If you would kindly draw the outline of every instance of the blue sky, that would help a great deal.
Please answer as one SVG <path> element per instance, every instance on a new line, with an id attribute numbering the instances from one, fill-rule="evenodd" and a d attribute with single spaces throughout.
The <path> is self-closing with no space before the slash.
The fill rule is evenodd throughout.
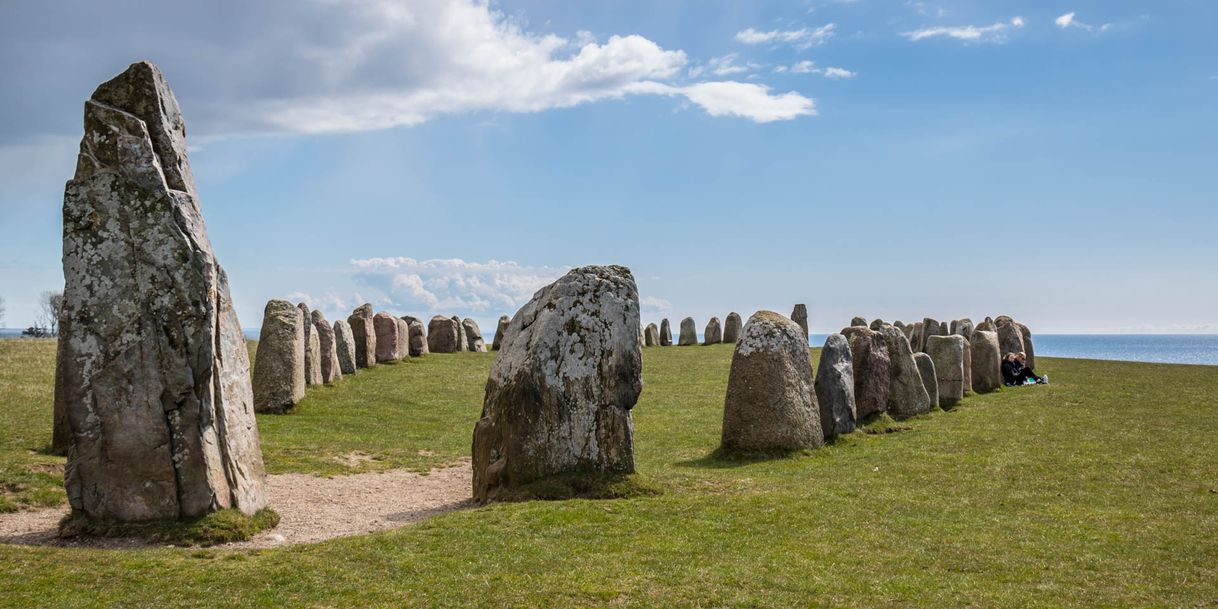
<path id="1" fill-rule="evenodd" d="M 92 2 L 8 2 L 0 11 L 0 290 L 8 308 L 2 326 L 31 324 L 38 292 L 60 286 L 60 218 L 63 184 L 73 172 L 83 104 L 95 86 L 141 58 L 159 63 L 179 98 L 187 122 L 192 162 L 212 243 L 229 273 L 243 326 L 256 327 L 267 298 L 304 299 L 334 318 L 366 300 L 395 313 L 472 315 L 485 328 L 570 266 L 612 262 L 631 266 L 641 289 L 645 322 L 770 309 L 788 313 L 795 302 L 808 303 L 813 331 L 840 329 L 854 315 L 904 320 L 1012 314 L 1040 332 L 1218 332 L 1218 36 L 1218 2 L 1190 2 L 773 2 L 413 1 L 284 0 L 256 4 L 124 2 L 98 9 Z"/>

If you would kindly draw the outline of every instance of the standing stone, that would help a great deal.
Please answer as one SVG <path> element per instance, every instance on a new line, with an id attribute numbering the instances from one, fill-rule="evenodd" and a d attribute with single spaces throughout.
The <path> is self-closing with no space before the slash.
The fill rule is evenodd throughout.
<path id="1" fill-rule="evenodd" d="M 805 304 L 796 304 L 794 307 L 790 317 L 801 329 L 805 337 L 805 341 L 806 343 L 809 334 L 807 309 Z"/>
<path id="2" fill-rule="evenodd" d="M 655 323 L 650 323 L 646 328 L 644 345 L 650 347 L 659 346 L 660 340 L 659 330 Z"/>
<path id="3" fill-rule="evenodd" d="M 405 360 L 410 358 L 410 330 L 409 323 L 404 319 L 396 316 L 395 321 L 398 326 L 398 360 Z"/>
<path id="4" fill-rule="evenodd" d="M 917 345 L 911 345 L 915 352 L 925 352 L 927 342 L 932 337 L 946 335 L 947 333 L 940 322 L 931 318 L 925 318 L 923 321 L 923 332 Z"/>
<path id="5" fill-rule="evenodd" d="M 371 304 L 366 303 L 356 308 L 348 318 L 348 322 L 351 327 L 355 345 L 356 363 L 357 368 L 368 368 L 376 365 L 377 359 L 376 333 L 373 320 L 374 316 Z"/>
<path id="6" fill-rule="evenodd" d="M 830 334 L 822 349 L 814 385 L 820 413 L 820 422 L 825 441 L 830 441 L 841 435 L 849 433 L 855 429 L 857 415 L 854 390 L 854 377 L 852 356 L 847 338 L 841 334 Z"/>
<path id="7" fill-rule="evenodd" d="M 738 342 L 741 335 L 743 322 L 740 315 L 735 312 L 730 312 L 726 318 L 724 323 L 723 338 L 723 342 L 734 344 Z"/>
<path id="8" fill-rule="evenodd" d="M 663 318 L 660 327 L 660 346 L 672 346 L 672 335 L 669 320 L 665 318 Z"/>
<path id="9" fill-rule="evenodd" d="M 730 370 L 724 410 L 720 451 L 725 454 L 799 450 L 819 447 L 825 442 L 809 358 L 807 339 L 803 329 L 794 321 L 770 311 L 759 311 L 750 318 L 735 349 Z"/>
<path id="10" fill-rule="evenodd" d="M 991 317 L 986 317 L 985 320 L 976 326 L 975 331 L 983 331 L 994 332 L 996 333 L 997 329 L 994 321 Z"/>
<path id="11" fill-rule="evenodd" d="M 681 321 L 680 327 L 679 346 L 688 346 L 697 344 L 697 340 L 695 323 L 692 318 L 688 317 Z"/>
<path id="12" fill-rule="evenodd" d="M 966 342 L 963 336 L 955 335 L 947 336 L 936 336 L 929 339 L 926 348 L 927 355 L 933 360 L 936 377 L 936 388 L 939 406 L 946 410 L 953 408 L 964 396 L 964 377 Z"/>
<path id="13" fill-rule="evenodd" d="M 487 352 L 484 339 L 481 333 L 480 329 L 475 320 L 467 317 L 462 321 L 462 325 L 466 338 L 467 351 L 474 352 Z"/>
<path id="14" fill-rule="evenodd" d="M 496 351 L 500 349 L 504 336 L 504 334 L 510 322 L 510 318 L 506 315 L 501 315 L 498 321 L 496 330 L 492 344 L 492 349 Z"/>
<path id="15" fill-rule="evenodd" d="M 930 412 L 931 406 L 930 398 L 924 386 L 909 342 L 899 330 L 889 327 L 879 331 L 885 339 L 891 364 L 890 371 L 890 386 L 888 395 L 887 412 L 895 418 L 900 419 Z"/>
<path id="16" fill-rule="evenodd" d="M 1030 329 L 1026 326 L 1020 323 L 1014 324 L 1019 328 L 1026 356 L 1026 366 L 1030 368 L 1035 368 L 1035 353 Z"/>
<path id="17" fill-rule="evenodd" d="M 403 316 L 402 319 L 407 322 L 408 330 L 408 349 L 410 357 L 417 357 L 428 354 L 429 352 L 425 328 L 421 320 L 412 316 Z"/>
<path id="18" fill-rule="evenodd" d="M 555 475 L 613 475 L 633 473 L 633 431 L 630 413 L 642 390 L 642 356 L 637 338 L 640 322 L 637 286 L 628 268 L 617 266 L 588 266 L 575 269 L 540 291 L 512 318 L 488 378 L 481 418 L 475 426 L 473 441 L 473 497 L 480 502 L 492 500 L 507 490 Z"/>
<path id="19" fill-rule="evenodd" d="M 73 441 L 71 427 L 68 412 L 67 397 L 69 393 L 67 385 L 70 379 L 66 376 L 64 370 L 67 358 L 67 343 L 62 332 L 57 343 L 55 378 L 53 400 L 53 423 L 51 453 L 60 456 L 67 456 Z M 64 323 L 61 309 L 61 315 L 58 323 L 61 329 Z"/>
<path id="20" fill-rule="evenodd" d="M 717 317 L 711 317 L 704 331 L 704 344 L 706 345 L 717 344 L 723 342 L 720 321 Z"/>
<path id="21" fill-rule="evenodd" d="M 919 375 L 924 389 L 929 397 L 930 409 L 939 408 L 939 402 L 937 376 L 936 370 L 932 358 L 924 352 L 920 352 L 913 355 Z"/>
<path id="22" fill-rule="evenodd" d="M 957 334 L 964 337 L 968 341 L 971 337 L 974 330 L 974 325 L 971 319 L 967 318 L 963 318 L 952 322 L 951 334 Z"/>
<path id="23" fill-rule="evenodd" d="M 640 323 L 639 331 L 638 340 L 641 347 L 645 345 L 645 333 L 644 329 Z"/>
<path id="24" fill-rule="evenodd" d="M 966 338 L 964 342 L 963 369 L 963 394 L 968 395 L 973 393 L 972 371 L 971 338 Z"/>
<path id="25" fill-rule="evenodd" d="M 428 322 L 427 339 L 429 351 L 435 353 L 456 353 L 460 351 L 460 324 L 451 318 L 436 315 Z"/>
<path id="26" fill-rule="evenodd" d="M 851 319 L 850 326 L 855 327 L 869 327 L 866 319 L 860 316 L 856 316 Z"/>
<path id="27" fill-rule="evenodd" d="M 305 320 L 304 329 L 304 340 L 306 348 L 305 353 L 305 373 L 306 385 L 323 384 L 323 377 L 320 367 L 320 346 L 319 337 L 314 335 L 311 312 L 307 305 L 300 302 L 297 306 L 302 312 Z"/>
<path id="28" fill-rule="evenodd" d="M 873 320 L 870 325 L 870 329 L 874 331 L 880 331 L 886 324 L 882 319 L 878 318 Z"/>
<path id="29" fill-rule="evenodd" d="M 971 364 L 972 386 L 975 393 L 987 393 L 998 389 L 1002 384 L 1000 347 L 997 334 L 993 332 L 976 329 L 971 340 Z"/>
<path id="30" fill-rule="evenodd" d="M 852 356 L 855 387 L 855 399 L 857 420 L 861 421 L 869 417 L 885 412 L 890 388 L 891 364 L 885 339 L 880 333 L 865 327 L 852 326 L 841 331 L 847 337 Z"/>
<path id="31" fill-rule="evenodd" d="M 1022 334 L 1018 326 L 1008 318 L 1001 323 L 996 323 L 1001 355 L 1004 356 L 1008 353 L 1016 353 L 1025 352 L 1024 344 L 1022 338 Z"/>
<path id="32" fill-rule="evenodd" d="M 458 339 L 457 352 L 466 352 L 469 350 L 468 343 L 468 337 L 461 319 L 457 316 L 452 316 L 451 319 L 457 325 Z"/>
<path id="33" fill-rule="evenodd" d="M 345 320 L 335 320 L 334 325 L 334 337 L 337 360 L 341 374 L 350 375 L 357 373 L 354 336 L 350 324 Z"/>
<path id="34" fill-rule="evenodd" d="M 257 412 L 279 414 L 289 411 L 304 397 L 307 383 L 304 366 L 307 349 L 305 344 L 303 311 L 287 302 L 280 300 L 270 300 L 265 307 L 253 372 L 253 393 L 254 405 Z"/>
<path id="35" fill-rule="evenodd" d="M 911 334 L 907 339 L 911 344 L 911 348 L 915 345 L 920 345 L 924 340 L 925 330 L 925 326 L 924 322 L 920 321 L 913 324 L 913 330 Z"/>
<path id="36" fill-rule="evenodd" d="M 266 505 L 265 476 L 254 412 L 248 351 L 230 296 L 228 278 L 212 253 L 187 155 L 185 128 L 176 100 L 156 66 L 142 61 L 96 89 L 85 105 L 84 130 L 75 176 L 65 185 L 62 256 L 65 284 L 60 333 L 62 365 L 56 365 L 72 439 L 65 471 L 65 487 L 71 508 L 93 518 L 124 521 L 194 517 L 231 507 L 250 515 Z"/>
<path id="37" fill-rule="evenodd" d="M 314 309 L 311 313 L 311 322 L 315 335 L 318 339 L 320 352 L 320 370 L 323 383 L 330 384 L 341 377 L 341 370 L 338 360 L 334 329 L 325 318 L 321 311 Z"/>
<path id="38" fill-rule="evenodd" d="M 376 338 L 375 353 L 377 363 L 395 362 L 401 359 L 399 343 L 400 341 L 398 319 L 394 316 L 385 312 L 379 312 L 374 315 L 373 321 Z"/>

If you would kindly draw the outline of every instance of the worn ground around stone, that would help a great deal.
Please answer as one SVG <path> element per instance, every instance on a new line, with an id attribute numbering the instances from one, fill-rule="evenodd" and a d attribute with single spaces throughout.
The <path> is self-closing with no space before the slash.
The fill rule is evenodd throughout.
<path id="1" fill-rule="evenodd" d="M 325 477 L 293 473 L 269 476 L 270 505 L 281 517 L 280 525 L 247 541 L 223 546 L 231 548 L 265 548 L 312 542 L 400 527 L 426 518 L 472 505 L 471 497 L 471 471 L 468 462 L 457 466 L 433 470 L 426 476 L 402 470 Z M 0 514 L 0 543 L 111 548 L 139 548 L 148 545 L 131 539 L 57 539 L 56 526 L 65 513 L 63 507 Z"/>

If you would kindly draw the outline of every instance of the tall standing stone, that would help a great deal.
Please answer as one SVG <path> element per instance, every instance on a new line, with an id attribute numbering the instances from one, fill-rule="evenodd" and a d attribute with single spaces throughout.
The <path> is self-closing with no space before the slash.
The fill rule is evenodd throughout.
<path id="1" fill-rule="evenodd" d="M 951 335 L 947 336 L 935 336 L 928 340 L 926 347 L 926 353 L 933 361 L 936 374 L 936 388 L 939 406 L 945 410 L 950 409 L 960 402 L 964 394 L 964 377 L 966 341 L 963 336 Z"/>
<path id="2" fill-rule="evenodd" d="M 461 321 L 466 340 L 466 350 L 472 352 L 487 352 L 485 342 L 480 329 L 475 320 L 468 317 Z"/>
<path id="3" fill-rule="evenodd" d="M 318 337 L 320 352 L 320 370 L 323 383 L 330 384 L 339 379 L 342 373 L 338 359 L 334 329 L 319 310 L 313 310 L 310 315 L 314 333 Z"/>
<path id="4" fill-rule="evenodd" d="M 736 345 L 731 364 L 724 409 L 720 451 L 727 454 L 798 450 L 818 447 L 825 443 L 809 358 L 807 339 L 802 328 L 797 323 L 775 312 L 759 311 L 752 316 L 743 329 L 742 338 Z"/>
<path id="5" fill-rule="evenodd" d="M 869 327 L 866 319 L 860 316 L 856 316 L 851 319 L 850 326 L 855 327 Z"/>
<path id="6" fill-rule="evenodd" d="M 720 321 L 717 317 L 711 317 L 704 331 L 704 345 L 718 344 L 722 342 L 722 333 Z"/>
<path id="7" fill-rule="evenodd" d="M 680 333 L 678 345 L 682 346 L 697 345 L 696 325 L 693 319 L 689 317 L 682 319 L 680 326 Z"/>
<path id="8" fill-rule="evenodd" d="M 429 350 L 425 328 L 421 320 L 412 316 L 403 316 L 402 319 L 407 322 L 408 330 L 408 349 L 410 357 L 417 357 L 428 354 Z"/>
<path id="9" fill-rule="evenodd" d="M 377 312 L 373 318 L 373 325 L 376 337 L 375 346 L 376 363 L 384 363 L 395 362 L 401 359 L 398 318 L 386 312 Z"/>
<path id="10" fill-rule="evenodd" d="M 888 353 L 887 342 L 881 334 L 866 327 L 851 326 L 842 330 L 842 334 L 847 337 L 852 355 L 855 386 L 855 397 L 857 420 L 861 421 L 869 417 L 885 412 L 887 406 L 890 387 L 891 363 Z"/>
<path id="11" fill-rule="evenodd" d="M 305 303 L 298 303 L 297 307 L 302 311 L 305 322 L 304 326 L 305 358 L 305 373 L 306 385 L 323 384 L 323 379 L 320 366 L 320 355 L 321 351 L 319 337 L 314 335 L 311 311 Z"/>
<path id="12" fill-rule="evenodd" d="M 997 332 L 999 340 L 1001 355 L 1004 356 L 1008 353 L 1017 353 L 1026 352 L 1022 338 L 1022 334 L 1019 328 L 1014 322 L 1008 318 L 1000 322 L 996 323 Z"/>
<path id="13" fill-rule="evenodd" d="M 855 428 L 857 415 L 854 391 L 854 383 L 853 360 L 848 341 L 843 334 L 831 334 L 827 338 L 822 350 L 814 384 L 819 408 L 821 428 L 826 441 L 830 441 L 838 436 L 852 432 Z"/>
<path id="14" fill-rule="evenodd" d="M 504 336 L 504 334 L 510 322 L 510 318 L 506 315 L 501 315 L 498 321 L 496 330 L 492 344 L 492 349 L 496 351 L 500 349 Z"/>
<path id="15" fill-rule="evenodd" d="M 923 352 L 913 354 L 913 355 L 923 387 L 929 398 L 930 409 L 939 408 L 939 401 L 937 375 L 933 360 L 929 355 Z"/>
<path id="16" fill-rule="evenodd" d="M 1035 352 L 1030 329 L 1026 326 L 1020 323 L 1014 324 L 1019 328 L 1026 356 L 1026 366 L 1030 368 L 1035 368 Z"/>
<path id="17" fill-rule="evenodd" d="M 427 338 L 429 351 L 435 353 L 456 353 L 460 351 L 460 324 L 451 318 L 436 315 L 428 322 Z"/>
<path id="18" fill-rule="evenodd" d="M 655 323 L 650 323 L 645 330 L 645 338 L 644 345 L 650 347 L 659 346 L 660 343 L 659 330 Z"/>
<path id="19" fill-rule="evenodd" d="M 740 338 L 743 324 L 741 316 L 735 312 L 730 312 L 727 316 L 724 322 L 723 338 L 723 342 L 733 344 L 737 343 Z"/>
<path id="20" fill-rule="evenodd" d="M 376 365 L 377 359 L 376 333 L 373 320 L 374 316 L 371 304 L 366 303 L 356 308 L 347 320 L 351 328 L 354 340 L 357 368 L 368 368 Z"/>
<path id="21" fill-rule="evenodd" d="M 482 415 L 475 427 L 473 442 L 473 497 L 483 503 L 508 490 L 556 475 L 611 475 L 633 473 L 633 431 L 630 413 L 642 389 L 642 356 L 637 338 L 640 323 L 637 287 L 629 269 L 620 266 L 592 266 L 577 268 L 541 290 L 512 318 L 487 382 Z"/>
<path id="22" fill-rule="evenodd" d="M 909 342 L 900 331 L 888 326 L 879 331 L 885 339 L 891 364 L 890 371 L 890 384 L 886 411 L 895 418 L 900 419 L 930 412 L 931 407 L 930 397 L 924 386 Z"/>
<path id="23" fill-rule="evenodd" d="M 187 156 L 185 129 L 176 99 L 156 66 L 142 61 L 96 89 L 85 105 L 84 130 L 75 176 L 66 184 L 63 211 L 63 266 L 65 285 L 60 337 L 63 365 L 57 365 L 72 441 L 65 472 L 65 487 L 71 508 L 93 518 L 123 521 L 192 517 L 231 507 L 251 514 L 266 505 L 265 477 L 255 418 L 247 347 L 230 297 L 228 279 L 212 252 Z"/>
<path id="24" fill-rule="evenodd" d="M 963 318 L 952 322 L 951 334 L 957 334 L 964 337 L 968 341 L 971 337 L 974 330 L 974 325 L 971 319 L 967 318 Z"/>
<path id="25" fill-rule="evenodd" d="M 963 392 L 965 396 L 973 393 L 972 368 L 972 360 L 971 337 L 964 340 L 963 371 Z"/>
<path id="26" fill-rule="evenodd" d="M 672 335 L 669 320 L 665 318 L 663 318 L 660 327 L 660 346 L 672 346 Z"/>
<path id="27" fill-rule="evenodd" d="M 452 316 L 451 319 L 456 324 L 458 335 L 458 339 L 457 352 L 466 352 L 469 350 L 468 345 L 468 337 L 461 319 L 457 316 Z"/>
<path id="28" fill-rule="evenodd" d="M 971 342 L 971 364 L 972 386 L 975 393 L 987 393 L 998 389 L 1002 384 L 1000 347 L 997 333 L 983 330 L 975 330 Z"/>
<path id="29" fill-rule="evenodd" d="M 878 318 L 872 321 L 869 327 L 872 331 L 878 331 L 882 329 L 886 324 L 882 319 Z"/>
<path id="30" fill-rule="evenodd" d="M 940 322 L 931 318 L 925 318 L 923 321 L 923 332 L 917 345 L 913 347 L 914 351 L 919 352 L 925 352 L 927 342 L 932 337 L 946 335 L 947 333 Z"/>
<path id="31" fill-rule="evenodd" d="M 254 406 L 257 412 L 279 414 L 289 411 L 304 397 L 307 383 L 304 366 L 307 351 L 304 335 L 305 323 L 302 310 L 283 300 L 271 300 L 266 304 L 256 353 L 252 387 Z"/>
<path id="32" fill-rule="evenodd" d="M 396 317 L 395 321 L 398 326 L 398 360 L 405 360 L 411 358 L 410 347 L 410 327 L 408 322 L 404 318 Z"/>
<path id="33" fill-rule="evenodd" d="M 976 325 L 975 331 L 980 331 L 997 332 L 997 328 L 993 319 L 987 316 L 982 322 Z"/>
<path id="34" fill-rule="evenodd" d="M 801 303 L 795 305 L 790 317 L 801 329 L 805 337 L 805 343 L 809 335 L 808 318 L 806 305 Z"/>
<path id="35" fill-rule="evenodd" d="M 347 375 L 357 374 L 354 336 L 350 324 L 345 320 L 335 320 L 334 325 L 334 336 L 337 359 L 341 373 Z"/>

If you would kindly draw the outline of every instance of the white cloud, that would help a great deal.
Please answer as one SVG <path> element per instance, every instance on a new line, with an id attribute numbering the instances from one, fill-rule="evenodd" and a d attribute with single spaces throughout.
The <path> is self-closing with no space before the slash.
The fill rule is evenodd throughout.
<path id="1" fill-rule="evenodd" d="M 714 81 L 678 87 L 654 83 L 647 85 L 651 93 L 683 96 L 712 116 L 732 116 L 745 118 L 761 123 L 791 119 L 801 116 L 812 116 L 817 114 L 813 100 L 794 92 L 771 94 L 769 87 L 760 84 L 729 81 Z"/>
<path id="2" fill-rule="evenodd" d="M 645 314 L 649 313 L 654 314 L 658 314 L 670 312 L 672 308 L 671 302 L 663 298 L 651 297 L 640 297 L 640 302 L 641 312 Z"/>
<path id="3" fill-rule="evenodd" d="M 440 259 L 418 260 L 407 257 L 352 259 L 355 281 L 384 293 L 389 305 L 400 311 L 424 314 L 455 312 L 465 314 L 511 314 L 531 298 L 538 289 L 552 282 L 568 270 L 564 267 L 529 267 L 510 261 L 471 262 L 460 259 Z"/>
<path id="4" fill-rule="evenodd" d="M 811 73 L 816 70 L 814 62 L 807 60 L 803 60 L 792 66 L 789 70 L 793 73 L 802 74 Z"/>
<path id="5" fill-rule="evenodd" d="M 1060 16 L 1055 19 L 1055 23 L 1058 27 L 1062 28 L 1066 28 L 1070 26 L 1073 22 L 1076 13 L 1070 12 Z"/>
<path id="6" fill-rule="evenodd" d="M 739 54 L 735 53 L 729 53 L 729 54 L 713 58 L 707 62 L 707 66 L 695 68 L 689 72 L 692 77 L 696 77 L 708 70 L 713 74 L 719 76 L 725 76 L 735 74 L 751 72 L 762 66 L 752 62 L 746 62 L 742 64 L 735 63 L 739 60 Z"/>
<path id="7" fill-rule="evenodd" d="M 847 79 L 855 77 L 857 73 L 849 70 L 835 67 L 826 67 L 824 71 L 824 76 L 831 79 Z"/>
<path id="8" fill-rule="evenodd" d="M 789 44 L 801 49 L 823 44 L 835 34 L 836 24 L 830 23 L 813 29 L 803 28 L 796 30 L 780 30 L 760 31 L 750 27 L 736 34 L 735 38 L 738 42 L 746 44 Z"/>
<path id="9" fill-rule="evenodd" d="M 935 37 L 947 37 L 970 42 L 1002 42 L 1006 40 L 1006 32 L 1012 28 L 1022 28 L 1025 24 L 1024 18 L 1017 16 L 1006 22 L 998 22 L 988 26 L 976 26 L 972 25 L 947 27 L 943 26 L 930 27 L 903 33 L 901 35 L 912 41 L 918 41 Z"/>
<path id="10" fill-rule="evenodd" d="M 774 71 L 780 73 L 784 73 L 788 72 L 796 74 L 818 74 L 831 79 L 847 79 L 855 77 L 857 73 L 846 69 L 835 67 L 829 67 L 821 68 L 817 67 L 813 61 L 807 60 L 803 60 L 791 66 L 777 66 Z"/>
<path id="11" fill-rule="evenodd" d="M 1105 23 L 1099 26 L 1090 25 L 1077 20 L 1075 12 L 1068 12 L 1056 18 L 1054 22 L 1060 29 L 1067 29 L 1072 27 L 1084 30 L 1090 32 L 1102 32 L 1106 31 L 1112 27 L 1112 23 Z"/>

